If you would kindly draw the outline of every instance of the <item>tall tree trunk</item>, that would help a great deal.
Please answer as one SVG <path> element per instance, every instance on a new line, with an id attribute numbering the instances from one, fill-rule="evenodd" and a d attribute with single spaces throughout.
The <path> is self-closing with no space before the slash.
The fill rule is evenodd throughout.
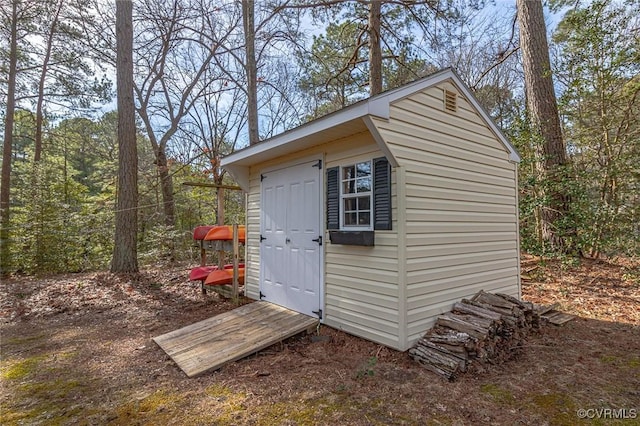
<path id="1" fill-rule="evenodd" d="M 225 219 L 225 204 L 224 200 L 225 196 L 225 189 L 218 187 L 217 190 L 217 206 L 216 221 L 218 225 L 224 225 Z"/>
<path id="2" fill-rule="evenodd" d="M 224 225 L 225 219 L 225 189 L 220 186 L 223 185 L 224 173 L 219 166 L 220 162 L 221 155 L 216 153 L 216 156 L 211 159 L 211 163 L 213 172 L 213 180 L 216 185 L 218 185 L 217 192 L 217 204 L 216 223 L 219 225 Z"/>
<path id="3" fill-rule="evenodd" d="M 43 147 L 43 130 L 44 116 L 43 107 L 44 103 L 46 79 L 50 62 L 53 45 L 53 40 L 57 29 L 60 12 L 64 2 L 60 0 L 56 6 L 47 37 L 45 48 L 45 55 L 42 62 L 42 67 L 38 84 L 38 94 L 36 106 L 36 117 L 34 143 L 34 163 L 32 183 L 33 188 L 39 193 L 39 199 L 44 200 L 40 196 L 42 181 L 42 168 L 38 167 L 42 155 Z M 44 228 L 37 232 L 35 241 L 36 259 L 43 259 L 46 248 L 42 240 L 44 233 Z M 65 144 L 64 156 L 65 166 L 64 170 L 65 174 L 64 180 L 65 184 L 65 197 L 67 193 L 66 166 L 67 157 L 66 148 L 66 141 Z M 39 221 L 43 228 L 46 221 L 41 214 Z"/>
<path id="4" fill-rule="evenodd" d="M 18 18 L 17 13 L 17 6 L 18 0 L 12 1 L 12 12 L 10 34 L 9 67 L 6 108 L 2 168 L 0 188 L 0 275 L 5 276 L 9 274 L 10 260 L 10 183 L 11 179 L 13 135 L 15 107 L 16 105 L 15 96 L 18 54 L 17 49 L 17 22 Z"/>
<path id="5" fill-rule="evenodd" d="M 245 66 L 247 79 L 247 98 L 249 141 L 251 146 L 259 141 L 257 94 L 257 67 L 255 53 L 255 5 L 254 0 L 242 0 L 243 21 L 246 55 L 246 62 Z"/>
<path id="6" fill-rule="evenodd" d="M 381 7 L 382 1 L 374 0 L 369 2 L 369 20 L 368 24 L 369 42 L 369 54 L 370 76 L 369 80 L 370 90 L 370 95 L 373 96 L 382 92 L 382 54 L 380 34 L 381 24 Z"/>
<path id="7" fill-rule="evenodd" d="M 133 94 L 134 83 L 133 74 L 133 33 L 132 12 L 133 6 L 131 0 L 116 0 L 116 46 L 117 54 L 116 65 L 117 77 L 118 139 L 118 157 L 119 161 L 117 206 L 115 218 L 115 240 L 111 271 L 115 273 L 131 273 L 138 272 L 137 249 L 137 208 L 138 200 L 137 173 L 138 163 L 136 141 L 135 110 Z"/>
<path id="8" fill-rule="evenodd" d="M 52 21 L 47 40 L 46 49 L 39 81 L 38 90 L 38 95 L 36 109 L 36 119 L 34 157 L 34 162 L 40 162 L 42 151 L 42 140 L 44 115 L 43 113 L 44 95 L 46 79 L 53 46 L 53 41 L 57 26 L 61 9 L 63 4 L 63 0 L 60 0 L 57 5 Z"/>
<path id="9" fill-rule="evenodd" d="M 534 133 L 541 139 L 541 143 L 537 143 L 537 161 L 539 174 L 547 186 L 546 195 L 548 202 L 542 209 L 540 213 L 543 243 L 549 244 L 552 249 L 566 251 L 565 232 L 559 228 L 559 222 L 568 212 L 568 198 L 562 189 L 562 180 L 566 178 L 564 167 L 568 161 L 562 135 L 552 78 L 543 9 L 541 0 L 517 0 L 517 9 L 520 34 L 520 45 L 522 53 L 527 104 Z"/>
<path id="10" fill-rule="evenodd" d="M 218 207 L 216 213 L 216 224 L 220 225 L 224 225 L 224 188 L 217 187 L 217 201 Z M 218 251 L 218 266 L 223 268 L 224 262 L 224 257 L 225 255 L 223 251 Z M 222 185 L 222 179 L 215 179 L 214 177 L 214 182 L 219 185 Z"/>
<path id="11" fill-rule="evenodd" d="M 169 167 L 168 161 L 165 150 L 164 145 L 160 144 L 156 155 L 157 167 L 158 169 L 162 194 L 163 212 L 164 213 L 165 225 L 172 227 L 175 225 L 175 202 L 173 192 L 173 182 Z"/>

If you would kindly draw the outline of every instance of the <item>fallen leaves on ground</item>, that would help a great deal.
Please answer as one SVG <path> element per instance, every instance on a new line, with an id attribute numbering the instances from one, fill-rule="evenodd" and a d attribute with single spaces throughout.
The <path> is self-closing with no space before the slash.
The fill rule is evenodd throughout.
<path id="1" fill-rule="evenodd" d="M 169 424 L 272 425 L 503 424 L 580 424 L 579 410 L 615 409 L 617 414 L 640 416 L 640 262 L 629 258 L 564 262 L 522 255 L 523 298 L 538 304 L 558 304 L 560 310 L 579 316 L 561 327 L 544 326 L 540 334 L 531 336 L 517 359 L 498 365 L 484 365 L 450 384 L 411 361 L 408 355 L 324 326 L 320 330 L 323 340 L 301 335 L 198 378 L 188 379 L 150 338 L 231 309 L 236 305 L 213 294 L 202 294 L 198 284 L 187 282 L 187 267 L 154 269 L 133 275 L 89 273 L 38 278 L 16 277 L 0 284 L 1 369 L 0 424 Z"/>

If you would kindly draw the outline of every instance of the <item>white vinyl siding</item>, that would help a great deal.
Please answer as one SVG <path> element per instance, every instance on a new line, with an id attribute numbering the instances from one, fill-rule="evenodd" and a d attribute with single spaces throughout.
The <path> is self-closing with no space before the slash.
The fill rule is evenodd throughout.
<path id="1" fill-rule="evenodd" d="M 252 299 L 259 300 L 260 256 L 260 244 L 259 240 L 260 234 L 260 199 L 261 193 L 260 178 L 259 174 L 252 173 L 250 180 L 250 189 L 248 195 L 247 213 L 246 218 L 247 223 L 246 242 L 245 285 L 245 295 Z"/>
<path id="2" fill-rule="evenodd" d="M 400 308 L 398 285 L 398 238 L 397 240 L 395 176 L 392 171 L 392 231 L 375 231 L 375 246 L 367 247 L 327 244 L 325 253 L 326 313 L 325 324 L 394 348 L 399 348 Z M 326 164 L 328 168 L 349 165 L 383 156 L 371 137 L 367 132 L 341 145 L 341 149 L 327 149 Z"/>
<path id="3" fill-rule="evenodd" d="M 406 264 L 406 285 L 405 304 L 400 310 L 406 316 L 407 334 L 403 349 L 407 349 L 432 325 L 439 314 L 449 311 L 454 303 L 481 290 L 502 292 L 519 297 L 517 225 L 516 165 L 509 161 L 509 154 L 474 109 L 453 84 L 444 83 L 398 101 L 392 107 L 389 121 L 374 119 L 374 123 L 400 165 L 405 168 L 405 234 L 400 237 L 405 248 Z M 455 113 L 444 111 L 444 89 L 458 92 L 457 102 L 458 109 Z"/>

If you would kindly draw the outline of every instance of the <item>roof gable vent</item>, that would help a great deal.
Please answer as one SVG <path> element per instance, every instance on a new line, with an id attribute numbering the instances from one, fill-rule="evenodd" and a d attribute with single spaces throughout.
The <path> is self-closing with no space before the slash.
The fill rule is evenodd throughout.
<path id="1" fill-rule="evenodd" d="M 444 106 L 446 111 L 453 112 L 457 112 L 457 93 L 453 91 L 447 90 L 445 88 L 444 93 Z"/>

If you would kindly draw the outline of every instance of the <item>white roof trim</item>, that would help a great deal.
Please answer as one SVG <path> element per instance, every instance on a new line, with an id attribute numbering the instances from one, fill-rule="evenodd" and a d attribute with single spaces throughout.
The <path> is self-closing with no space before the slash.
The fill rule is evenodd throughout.
<path id="1" fill-rule="evenodd" d="M 399 165 L 397 160 L 394 156 L 386 143 L 380 134 L 376 126 L 373 122 L 371 116 L 364 116 L 363 120 L 369 131 L 373 137 L 377 145 L 393 167 L 397 167 Z"/>
<path id="2" fill-rule="evenodd" d="M 369 115 L 373 115 L 385 119 L 389 119 L 389 102 L 384 102 L 380 99 L 372 99 L 372 102 L 360 102 L 341 110 L 337 112 L 315 120 L 256 144 L 248 147 L 224 157 L 221 162 L 222 167 L 240 162 L 244 163 L 254 157 L 259 161 L 260 154 L 264 153 L 278 147 L 283 147 L 286 145 L 314 134 L 322 132 L 337 126 Z"/>
<path id="3" fill-rule="evenodd" d="M 479 103 L 470 90 L 450 67 L 449 68 L 398 88 L 380 94 L 313 121 L 231 154 L 222 159 L 221 165 L 231 173 L 242 188 L 246 190 L 249 185 L 248 178 L 249 166 L 270 158 L 269 151 L 279 147 L 282 151 L 293 151 L 297 149 L 296 142 L 354 120 L 362 119 L 380 148 L 389 157 L 391 164 L 397 164 L 386 144 L 377 131 L 371 121 L 371 116 L 388 119 L 390 115 L 390 106 L 393 102 L 446 80 L 450 79 L 476 109 L 495 135 L 502 143 L 509 154 L 510 161 L 520 162 L 520 157 L 515 149 Z"/>
<path id="4" fill-rule="evenodd" d="M 231 174 L 236 182 L 245 192 L 249 192 L 250 184 L 249 178 L 250 172 L 249 166 L 243 166 L 236 164 L 232 164 L 228 165 L 225 165 L 224 168 L 226 170 Z"/>

